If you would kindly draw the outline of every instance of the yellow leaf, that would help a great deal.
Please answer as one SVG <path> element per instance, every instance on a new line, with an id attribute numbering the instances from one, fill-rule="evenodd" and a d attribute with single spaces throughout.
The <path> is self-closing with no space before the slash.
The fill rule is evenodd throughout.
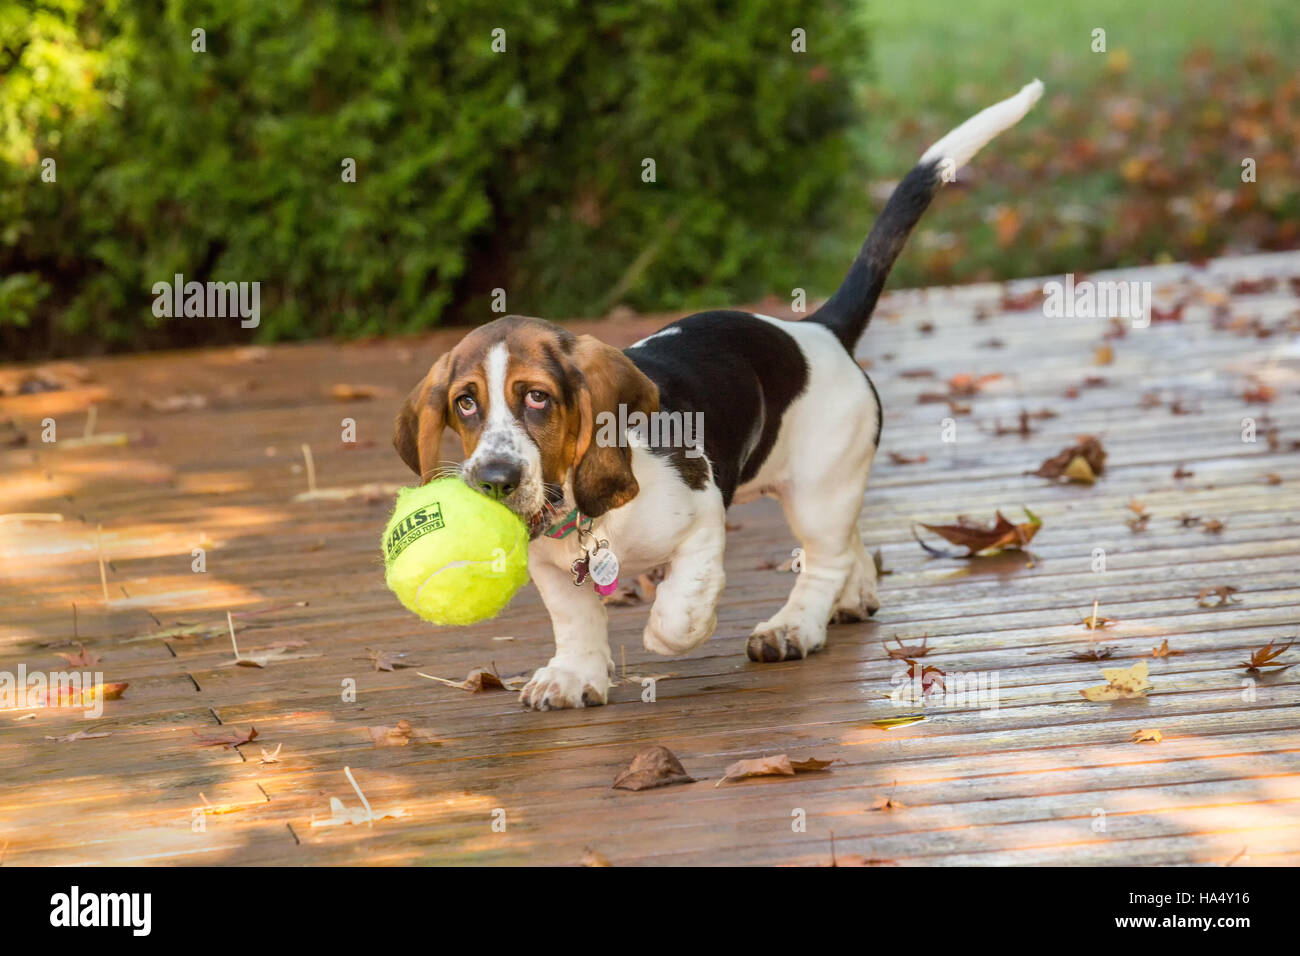
<path id="1" fill-rule="evenodd" d="M 1083 456 L 1076 456 L 1071 459 L 1064 473 L 1066 477 L 1073 481 L 1089 484 L 1095 483 L 1096 477 L 1092 468 Z"/>
<path id="2" fill-rule="evenodd" d="M 872 721 L 873 725 L 882 730 L 889 730 L 909 725 L 926 719 L 924 715 L 910 715 L 901 717 L 884 719 Z"/>
<path id="3" fill-rule="evenodd" d="M 1141 660 L 1128 669 L 1120 668 L 1102 669 L 1102 674 L 1109 683 L 1080 690 L 1081 695 L 1091 701 L 1100 701 L 1143 697 L 1153 686 L 1148 680 L 1148 669 L 1146 660 Z"/>

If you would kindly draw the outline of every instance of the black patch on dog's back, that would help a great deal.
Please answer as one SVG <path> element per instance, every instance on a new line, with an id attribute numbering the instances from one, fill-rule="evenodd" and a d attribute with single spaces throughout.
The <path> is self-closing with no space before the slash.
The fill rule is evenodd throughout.
<path id="1" fill-rule="evenodd" d="M 678 332 L 658 336 L 624 351 L 631 361 L 659 387 L 661 411 L 702 416 L 704 449 L 726 506 L 730 504 L 736 488 L 755 477 L 774 445 L 785 411 L 807 386 L 809 370 L 802 352 L 794 338 L 772 323 L 743 312 L 720 310 L 691 315 L 664 328 Z M 698 473 L 682 474 L 690 487 L 697 487 Z M 673 456 L 674 463 L 681 467 L 684 456 Z"/>

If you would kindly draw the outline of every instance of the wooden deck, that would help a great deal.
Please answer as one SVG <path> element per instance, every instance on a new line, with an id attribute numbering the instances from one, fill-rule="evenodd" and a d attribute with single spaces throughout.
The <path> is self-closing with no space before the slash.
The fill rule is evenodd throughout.
<path id="1" fill-rule="evenodd" d="M 503 692 L 469 693 L 422 678 L 416 671 L 454 678 L 492 662 L 504 676 L 525 673 L 550 657 L 549 624 L 531 587 L 496 621 L 467 629 L 434 629 L 404 612 L 382 585 L 378 544 L 394 487 L 410 478 L 388 444 L 397 401 L 456 334 L 343 346 L 320 344 L 85 361 L 90 379 L 56 391 L 0 398 L 0 447 L 22 433 L 28 443 L 0 453 L 0 671 L 55 671 L 80 639 L 107 681 L 131 685 L 96 721 L 64 708 L 0 711 L 0 855 L 7 864 L 578 864 L 588 846 L 615 864 L 826 864 L 833 830 L 838 854 L 901 864 L 1293 864 L 1300 861 L 1300 670 L 1253 678 L 1237 666 L 1256 648 L 1300 633 L 1300 254 L 1141 269 L 1130 277 L 1153 280 L 1159 309 L 1184 301 L 1182 317 L 1112 339 L 1113 363 L 1096 365 L 1106 320 L 1052 319 L 1014 299 L 1040 282 L 890 295 L 861 347 L 887 410 L 883 441 L 861 520 L 869 549 L 883 550 L 882 610 L 872 623 L 833 627 L 827 651 L 805 662 L 757 666 L 744 657 L 747 631 L 781 604 L 791 584 L 791 537 L 770 500 L 734 508 L 718 634 L 687 659 L 661 660 L 640 648 L 645 606 L 610 609 L 615 658 L 633 675 L 660 674 L 656 703 L 642 703 L 640 682 L 621 681 L 605 708 L 532 714 Z M 972 561 L 931 557 L 912 538 L 913 523 L 1019 515 L 1025 505 L 1043 519 L 1031 552 Z M 898 706 L 887 698 L 899 667 L 882 645 L 925 639 L 927 667 L 997 676 L 999 705 Z M 1096 485 L 1060 485 L 1024 474 L 1083 434 L 1098 435 L 1110 456 Z M 671 748 L 697 782 L 635 793 L 609 787 L 638 750 L 655 743 Z M 785 753 L 837 761 L 823 772 L 714 784 L 734 760 Z M 1098 666 L 1127 666 L 1147 660 L 1154 689 L 1142 700 L 1090 703 L 1078 691 L 1104 682 Z M 959 375 L 990 376 L 962 414 L 919 398 Z M 346 767 L 381 820 L 323 828 L 332 796 L 359 807 Z M 232 610 L 242 653 L 280 645 L 264 668 L 235 666 L 225 613 Z M 407 720 L 417 735 L 407 747 L 375 747 L 368 729 Z M 626 344 L 661 323 L 639 318 L 596 327 L 608 341 Z M 237 750 L 202 746 L 201 736 L 253 728 L 258 740 Z M 376 671 L 367 649 L 405 655 L 416 667 Z M 1198 591 L 1228 585 L 1239 603 L 1200 607 Z M 310 445 L 319 495 L 306 501 L 302 444 Z M 376 398 L 336 399 L 333 385 L 377 386 Z M 914 712 L 926 720 L 886 732 L 872 722 Z M 1031 419 L 1031 436 L 1009 433 L 1022 409 L 1057 416 Z M 1094 632 L 1081 625 L 1094 603 L 1114 625 Z M 1129 528 L 1134 498 L 1152 515 L 1144 532 Z M 1115 649 L 1101 665 L 1070 656 L 1102 645 Z M 56 419 L 58 443 L 40 442 L 41 419 Z M 357 445 L 339 441 L 343 418 L 356 419 Z M 940 442 L 941 419 L 953 415 L 958 441 Z M 1131 743 L 1138 729 L 1161 730 L 1162 743 Z M 97 441 L 78 443 L 93 404 Z M 1242 418 L 1257 420 L 1258 441 L 1242 442 Z M 206 549 L 206 573 L 190 570 L 197 547 Z M 101 594 L 97 528 L 109 596 Z M 108 736 L 52 740 L 81 730 Z M 1175 656 L 1151 656 L 1166 638 Z M 902 808 L 872 809 L 886 795 Z"/>

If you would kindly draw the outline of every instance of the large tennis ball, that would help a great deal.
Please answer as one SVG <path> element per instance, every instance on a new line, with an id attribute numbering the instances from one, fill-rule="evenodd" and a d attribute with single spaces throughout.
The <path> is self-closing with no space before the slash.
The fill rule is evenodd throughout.
<path id="1" fill-rule="evenodd" d="M 518 517 L 502 505 L 472 490 L 461 480 L 451 477 L 399 491 L 396 507 L 383 535 L 387 585 L 407 609 L 436 625 L 466 625 L 498 615 L 527 579 L 528 532 Z"/>

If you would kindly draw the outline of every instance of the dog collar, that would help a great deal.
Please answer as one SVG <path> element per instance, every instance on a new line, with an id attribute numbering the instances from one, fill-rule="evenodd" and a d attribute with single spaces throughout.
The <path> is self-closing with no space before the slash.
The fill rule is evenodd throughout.
<path id="1" fill-rule="evenodd" d="M 594 521 L 591 517 L 581 515 L 578 509 L 574 508 L 565 516 L 547 528 L 543 533 L 547 537 L 555 539 L 562 539 L 578 530 L 589 531 Z"/>

